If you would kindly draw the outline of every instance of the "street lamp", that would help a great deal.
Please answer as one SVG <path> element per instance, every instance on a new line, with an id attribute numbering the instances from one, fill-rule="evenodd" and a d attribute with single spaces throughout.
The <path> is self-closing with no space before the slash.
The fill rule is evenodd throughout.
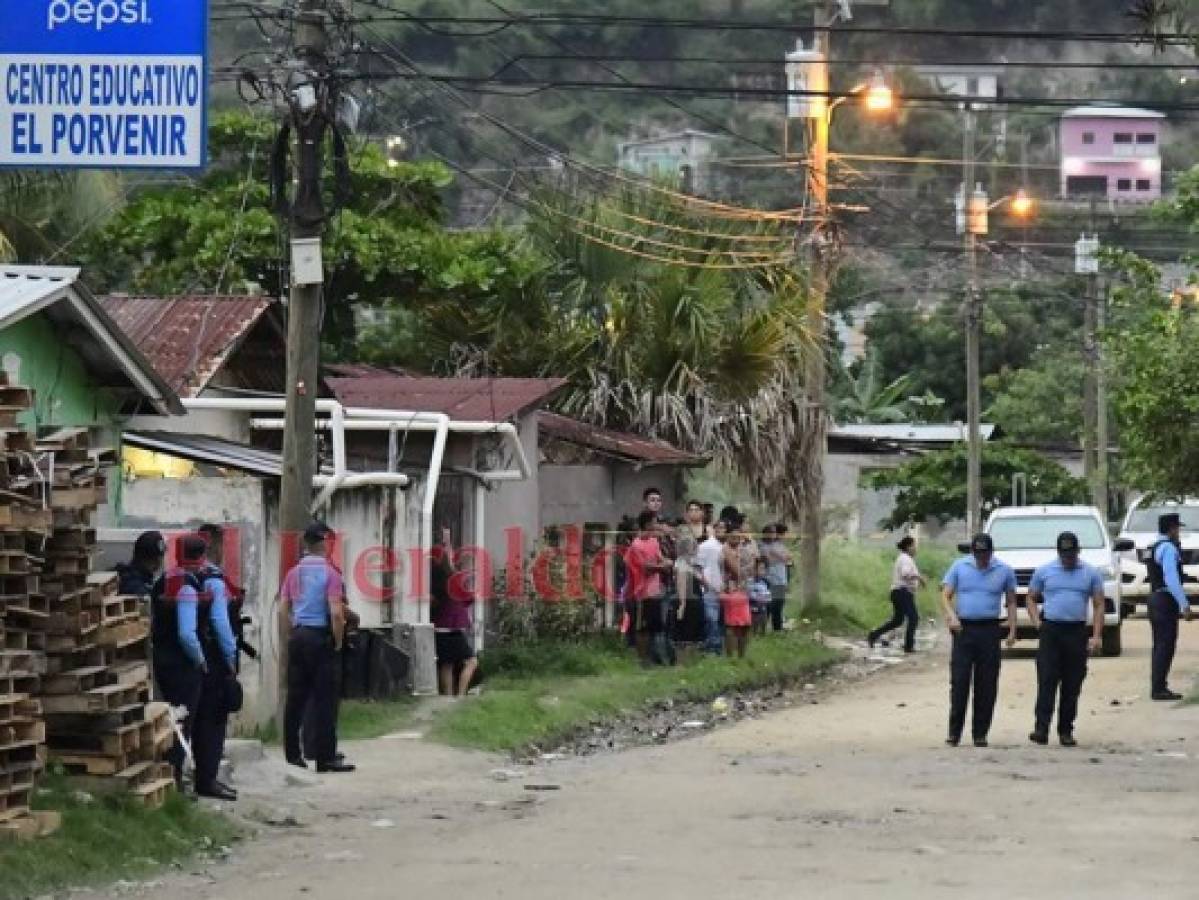
<path id="1" fill-rule="evenodd" d="M 878 114 L 893 109 L 896 99 L 881 72 L 829 103 L 828 29 L 820 27 L 831 19 L 823 8 L 818 7 L 816 15 L 816 35 L 812 48 L 805 48 L 801 40 L 786 58 L 788 97 L 784 153 L 788 152 L 791 119 L 806 121 L 810 136 L 807 172 L 809 198 L 817 231 L 811 245 L 813 261 L 808 300 L 807 326 L 823 347 L 826 341 L 827 297 L 834 266 L 831 241 L 824 240 L 830 212 L 828 181 L 831 124 L 834 110 L 849 99 L 860 97 L 868 113 Z M 806 408 L 804 425 L 813 435 L 803 459 L 796 461 L 801 472 L 803 506 L 800 525 L 800 577 L 802 604 L 818 602 L 820 594 L 820 550 L 824 530 L 822 512 L 825 455 L 827 451 L 826 354 L 813 352 L 807 356 L 804 373 Z"/>

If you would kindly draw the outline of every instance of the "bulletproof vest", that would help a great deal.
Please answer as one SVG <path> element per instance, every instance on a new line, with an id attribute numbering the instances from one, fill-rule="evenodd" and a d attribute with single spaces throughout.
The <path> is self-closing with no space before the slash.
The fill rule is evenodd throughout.
<path id="1" fill-rule="evenodd" d="M 212 595 L 205 592 L 201 578 L 196 573 L 177 567 L 167 571 L 156 580 L 151 591 L 151 633 L 156 657 L 187 659 L 178 638 L 178 595 L 184 586 L 191 587 L 198 596 L 197 631 L 202 647 L 206 649 L 216 641 L 211 626 Z"/>
<path id="2" fill-rule="evenodd" d="M 1151 589 L 1155 592 L 1167 591 L 1164 571 L 1157 559 L 1157 550 L 1162 544 L 1171 543 L 1168 539 L 1162 539 L 1153 544 L 1150 549 L 1148 558 L 1146 562 Z M 1178 567 L 1178 573 L 1179 583 L 1183 582 L 1183 566 L 1181 549 L 1179 550 Z"/>

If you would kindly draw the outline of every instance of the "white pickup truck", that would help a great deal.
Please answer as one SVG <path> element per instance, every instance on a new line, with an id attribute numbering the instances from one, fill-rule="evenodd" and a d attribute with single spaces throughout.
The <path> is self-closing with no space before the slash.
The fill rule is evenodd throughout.
<path id="1" fill-rule="evenodd" d="M 1183 526 L 1181 541 L 1183 560 L 1183 587 L 1186 594 L 1194 600 L 1199 599 L 1199 499 L 1189 498 L 1179 501 L 1163 501 L 1141 496 L 1130 507 L 1125 517 L 1119 536 L 1122 541 L 1131 541 L 1134 545 L 1121 554 L 1121 588 L 1126 617 L 1134 612 L 1137 604 L 1146 604 L 1151 591 L 1148 579 L 1147 560 L 1152 547 L 1158 539 L 1158 520 L 1161 515 L 1175 513 L 1180 516 Z"/>
<path id="2" fill-rule="evenodd" d="M 989 518 L 985 528 L 995 544 L 995 556 L 1015 570 L 1018 588 L 1017 637 L 1023 639 L 1037 636 L 1025 607 L 1029 585 L 1035 569 L 1057 557 L 1056 540 L 1060 532 L 1069 531 L 1078 536 L 1081 548 L 1080 559 L 1100 570 L 1104 580 L 1105 594 L 1105 614 L 1101 648 L 1105 656 L 1119 656 L 1122 651 L 1121 629 L 1122 625 L 1121 590 L 1118 551 L 1131 549 L 1131 542 L 1113 542 L 1098 509 L 1086 506 L 1030 506 L 997 509 Z"/>

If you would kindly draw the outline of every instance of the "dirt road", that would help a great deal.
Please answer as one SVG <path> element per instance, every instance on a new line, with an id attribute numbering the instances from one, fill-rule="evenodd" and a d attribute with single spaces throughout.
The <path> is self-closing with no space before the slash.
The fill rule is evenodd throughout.
<path id="1" fill-rule="evenodd" d="M 942 650 L 804 705 L 676 744 L 592 759 L 563 760 L 523 769 L 515 780 L 497 782 L 492 770 L 515 768 L 498 757 L 453 752 L 412 740 L 386 739 L 349 747 L 361 771 L 310 787 L 240 784 L 277 822 L 282 808 L 294 812 L 302 827 L 266 826 L 259 839 L 235 849 L 234 859 L 133 890 L 145 896 L 269 900 L 307 896 L 365 900 L 396 897 L 636 898 L 991 898 L 1199 898 L 1199 706 L 1180 708 L 1147 700 L 1148 626 L 1142 619 L 1126 624 L 1126 655 L 1092 662 L 1077 727 L 1078 749 L 1036 748 L 1027 743 L 1035 683 L 1030 651 L 1005 660 L 991 749 L 944 748 L 948 664 Z M 1187 626 L 1175 671 L 1175 687 L 1190 686 L 1199 666 L 1199 626 Z M 527 791 L 526 785 L 557 786 L 557 790 Z"/>

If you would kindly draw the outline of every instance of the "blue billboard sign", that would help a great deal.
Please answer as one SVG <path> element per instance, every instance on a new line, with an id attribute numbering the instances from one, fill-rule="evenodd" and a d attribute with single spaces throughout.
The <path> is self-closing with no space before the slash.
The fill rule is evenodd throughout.
<path id="1" fill-rule="evenodd" d="M 204 164 L 207 97 L 207 0 L 4 0 L 4 23 L 0 30 L 0 166 L 72 167 L 197 168 Z"/>

